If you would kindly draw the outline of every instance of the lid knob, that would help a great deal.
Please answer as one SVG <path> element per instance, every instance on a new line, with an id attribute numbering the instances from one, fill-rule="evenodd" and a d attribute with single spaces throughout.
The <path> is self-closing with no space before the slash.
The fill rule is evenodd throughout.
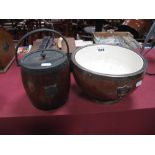
<path id="1" fill-rule="evenodd" d="M 46 55 L 42 50 L 42 53 L 40 54 L 43 59 L 45 59 Z"/>

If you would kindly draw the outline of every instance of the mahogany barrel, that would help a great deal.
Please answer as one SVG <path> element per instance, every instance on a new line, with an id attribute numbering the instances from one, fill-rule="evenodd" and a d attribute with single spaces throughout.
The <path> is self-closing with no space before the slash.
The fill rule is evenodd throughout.
<path id="1" fill-rule="evenodd" d="M 44 29 L 40 29 L 34 30 L 28 33 L 21 38 L 18 43 L 16 49 L 16 54 L 15 56 L 17 63 L 21 68 L 21 72 L 22 80 L 25 90 L 33 105 L 38 108 L 42 110 L 49 110 L 54 109 L 62 105 L 67 101 L 69 93 L 70 83 L 70 73 L 69 52 L 69 46 L 64 36 L 63 36 L 58 32 L 54 30 L 50 29 L 42 28 Z M 61 50 L 49 48 L 47 48 L 49 43 L 50 37 L 45 37 L 45 40 L 43 40 L 43 43 L 37 51 L 34 51 L 27 54 L 19 61 L 18 59 L 17 50 L 20 44 L 24 39 L 33 34 L 38 32 L 42 32 L 43 31 L 48 31 L 54 33 L 55 33 L 63 38 L 63 40 L 66 44 L 67 48 L 67 53 Z"/>
<path id="2" fill-rule="evenodd" d="M 113 103 L 121 99 L 134 91 L 138 87 L 142 84 L 142 82 L 145 72 L 147 64 L 145 59 L 141 56 L 133 51 L 122 47 L 112 45 L 108 45 L 94 44 L 96 45 L 91 45 L 83 47 L 74 51 L 71 58 L 72 64 L 73 73 L 77 83 L 86 94 L 95 99 L 101 101 L 105 101 L 102 103 Z"/>
<path id="3" fill-rule="evenodd" d="M 66 55 L 66 58 L 57 66 L 53 68 L 41 70 L 34 71 L 34 70 L 27 69 L 23 67 L 21 69 L 22 80 L 25 90 L 27 94 L 31 100 L 33 105 L 38 108 L 44 110 L 48 110 L 56 108 L 62 105 L 67 101 L 69 92 L 70 84 L 70 74 L 69 63 Z"/>

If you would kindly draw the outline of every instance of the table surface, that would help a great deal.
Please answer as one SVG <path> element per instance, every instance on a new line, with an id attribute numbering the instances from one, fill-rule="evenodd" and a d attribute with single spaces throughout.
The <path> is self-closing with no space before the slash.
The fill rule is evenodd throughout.
<path id="1" fill-rule="evenodd" d="M 138 88 L 131 94 L 126 97 L 117 103 L 110 105 L 106 105 L 102 103 L 100 103 L 90 99 L 85 95 L 82 92 L 77 85 L 74 79 L 73 75 L 71 75 L 71 85 L 70 89 L 69 98 L 67 102 L 61 107 L 57 109 L 49 111 L 42 111 L 35 108 L 31 103 L 25 92 L 21 79 L 20 71 L 20 67 L 17 67 L 15 61 L 10 68 L 6 73 L 0 74 L 0 118 L 9 117 L 25 117 L 42 116 L 46 116 L 69 115 L 78 115 L 95 114 L 99 114 L 107 112 L 113 112 L 128 111 L 135 110 L 148 109 L 155 108 L 155 76 L 151 76 L 145 75 L 142 85 Z M 155 57 L 154 55 L 155 49 L 148 54 L 148 59 L 151 63 L 152 68 L 155 68 L 155 61 L 154 63 Z"/>

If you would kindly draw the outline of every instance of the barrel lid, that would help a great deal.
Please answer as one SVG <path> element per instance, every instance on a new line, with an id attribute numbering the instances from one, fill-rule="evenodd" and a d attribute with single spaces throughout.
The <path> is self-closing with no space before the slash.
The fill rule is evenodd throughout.
<path id="1" fill-rule="evenodd" d="M 25 56 L 20 62 L 21 66 L 27 69 L 34 70 L 42 70 L 56 67 L 62 64 L 66 61 L 67 57 L 67 55 L 61 51 L 60 50 L 50 49 L 44 49 L 46 50 L 41 50 L 34 52 L 32 52 L 26 55 Z"/>

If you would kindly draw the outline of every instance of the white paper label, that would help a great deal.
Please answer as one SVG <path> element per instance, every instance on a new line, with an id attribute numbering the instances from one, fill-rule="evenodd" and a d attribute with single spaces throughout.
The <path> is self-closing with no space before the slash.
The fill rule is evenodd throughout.
<path id="1" fill-rule="evenodd" d="M 51 66 L 53 64 L 49 63 L 42 63 L 41 66 Z"/>
<path id="2" fill-rule="evenodd" d="M 136 84 L 136 87 L 139 87 L 142 83 L 142 79 L 140 82 L 139 80 Z"/>
<path id="3" fill-rule="evenodd" d="M 82 47 L 88 45 L 92 45 L 93 43 L 93 41 L 87 41 L 79 40 L 75 40 L 75 46 L 78 47 Z"/>

